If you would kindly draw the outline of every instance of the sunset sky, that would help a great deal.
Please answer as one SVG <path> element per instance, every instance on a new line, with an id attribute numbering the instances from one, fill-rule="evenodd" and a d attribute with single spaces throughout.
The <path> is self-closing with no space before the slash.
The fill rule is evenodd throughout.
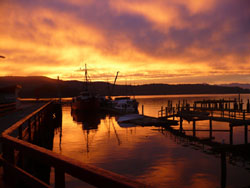
<path id="1" fill-rule="evenodd" d="M 58 76 L 64 80 L 83 80 L 83 70 L 85 62 L 88 66 L 90 78 L 94 81 L 113 81 L 117 71 L 121 71 L 117 83 L 143 84 L 148 83 L 207 83 L 214 84 L 238 82 L 243 83 L 250 83 L 250 0 L 244 0 L 119 0 L 0 0 L 0 54 L 7 58 L 0 58 L 0 76 L 47 76 L 54 79 Z"/>

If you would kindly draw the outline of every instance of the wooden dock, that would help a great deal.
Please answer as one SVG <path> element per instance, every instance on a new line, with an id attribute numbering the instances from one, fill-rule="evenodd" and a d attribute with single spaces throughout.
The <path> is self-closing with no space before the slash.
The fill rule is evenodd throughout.
<path id="1" fill-rule="evenodd" d="M 134 124 L 132 125 L 148 126 L 154 126 L 158 127 L 160 126 L 164 127 L 178 125 L 178 121 L 174 120 L 169 120 L 165 118 L 158 118 L 147 116 L 143 116 L 142 118 L 130 120 L 123 122 L 125 123 Z"/>
<path id="2" fill-rule="evenodd" d="M 230 133 L 230 144 L 233 144 L 233 127 L 240 126 L 244 126 L 244 136 L 245 144 L 248 144 L 248 127 L 250 124 L 250 106 L 249 99 L 246 105 L 246 109 L 243 109 L 243 104 L 242 100 L 229 100 L 222 99 L 218 100 L 206 100 L 196 101 L 191 105 L 185 101 L 177 103 L 175 107 L 170 100 L 167 107 L 161 107 L 161 109 L 158 113 L 158 116 L 162 118 L 175 120 L 177 117 L 180 125 L 179 130 L 181 133 L 183 130 L 183 120 L 190 121 L 188 122 L 193 122 L 192 130 L 184 130 L 187 131 L 192 131 L 195 137 L 197 130 L 196 122 L 198 121 L 209 120 L 209 126 L 210 138 L 212 138 L 212 131 L 217 128 L 213 126 L 213 121 L 216 121 L 228 123 L 229 130 L 225 130 Z"/>

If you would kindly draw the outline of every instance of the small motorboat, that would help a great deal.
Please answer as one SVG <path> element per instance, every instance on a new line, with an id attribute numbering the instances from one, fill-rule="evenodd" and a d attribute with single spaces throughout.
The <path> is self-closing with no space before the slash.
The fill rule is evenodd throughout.
<path id="1" fill-rule="evenodd" d="M 114 110 L 116 110 L 123 113 L 138 113 L 138 102 L 134 99 L 129 98 L 131 97 L 118 97 L 120 98 L 115 98 L 115 100 L 114 100 L 112 105 Z"/>

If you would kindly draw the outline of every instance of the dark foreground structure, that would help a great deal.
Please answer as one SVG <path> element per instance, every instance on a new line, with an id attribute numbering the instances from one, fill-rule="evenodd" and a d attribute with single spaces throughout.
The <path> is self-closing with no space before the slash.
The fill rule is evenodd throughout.
<path id="1" fill-rule="evenodd" d="M 62 117 L 61 104 L 54 101 L 50 101 L 32 113 L 14 124 L 2 133 L 1 141 L 3 149 L 1 160 L 1 163 L 3 167 L 4 179 L 11 187 L 50 187 L 50 181 L 51 168 L 54 168 L 54 187 L 65 187 L 65 175 L 66 173 L 96 187 L 148 187 L 148 186 L 120 175 L 113 173 L 109 171 L 85 164 L 53 152 L 51 150 L 53 146 L 54 130 L 58 128 L 60 132 L 62 121 Z"/>

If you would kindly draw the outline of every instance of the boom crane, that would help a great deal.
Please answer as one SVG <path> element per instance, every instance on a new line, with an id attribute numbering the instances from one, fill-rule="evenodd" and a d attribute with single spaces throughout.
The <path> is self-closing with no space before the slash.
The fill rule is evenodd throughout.
<path id="1" fill-rule="evenodd" d="M 111 98 L 112 93 L 113 95 L 115 85 L 116 83 L 116 81 L 118 77 L 119 72 L 118 70 L 113 84 L 112 90 L 111 90 L 109 98 Z"/>

